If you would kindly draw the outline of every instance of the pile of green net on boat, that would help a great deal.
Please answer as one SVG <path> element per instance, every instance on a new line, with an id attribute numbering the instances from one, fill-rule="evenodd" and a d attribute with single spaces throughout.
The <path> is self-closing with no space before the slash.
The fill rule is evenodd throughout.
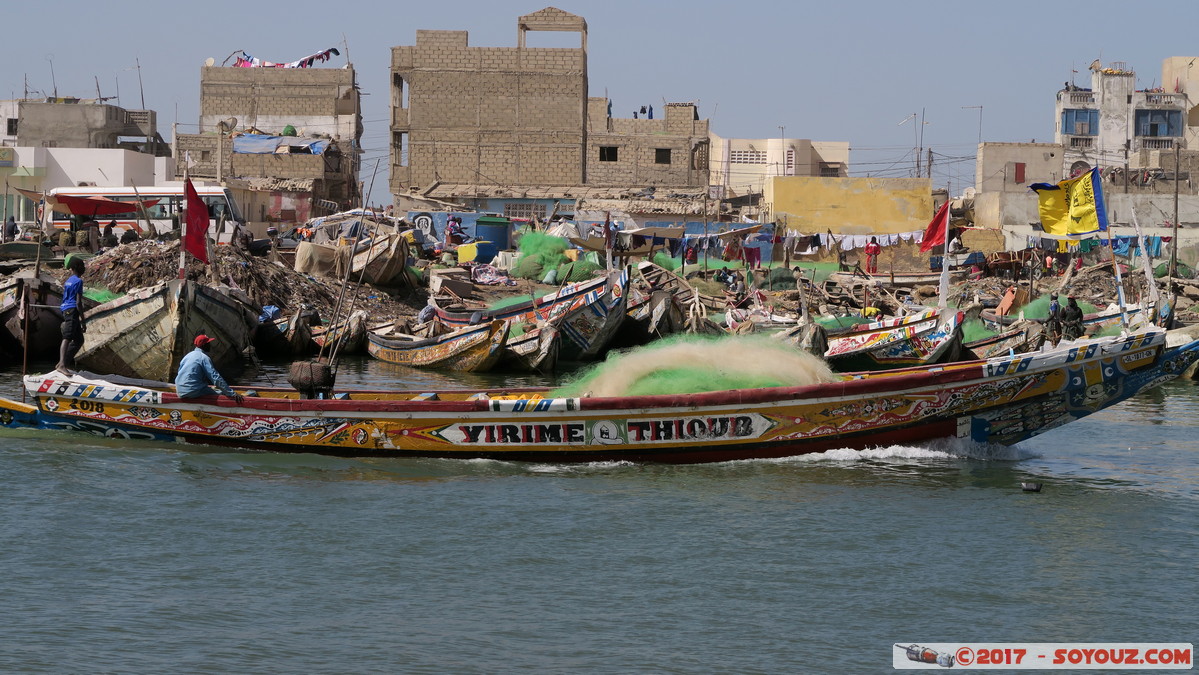
<path id="1" fill-rule="evenodd" d="M 630 351 L 611 354 L 606 361 L 591 367 L 574 380 L 555 391 L 554 396 L 590 396 L 597 397 L 695 393 L 726 390 L 805 385 L 841 380 L 822 359 L 765 336 L 732 336 L 714 337 L 683 335 L 670 338 Z"/>

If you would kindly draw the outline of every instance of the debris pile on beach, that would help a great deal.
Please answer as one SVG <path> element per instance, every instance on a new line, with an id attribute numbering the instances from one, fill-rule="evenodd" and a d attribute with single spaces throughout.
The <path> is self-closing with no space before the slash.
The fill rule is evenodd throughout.
<path id="1" fill-rule="evenodd" d="M 287 314 L 305 304 L 316 309 L 322 317 L 331 317 L 338 300 L 340 280 L 318 278 L 303 274 L 263 257 L 256 257 L 229 245 L 213 248 L 212 265 L 205 265 L 189 256 L 186 268 L 187 277 L 205 284 L 223 283 L 244 291 L 258 306 L 275 305 Z M 113 248 L 88 261 L 84 280 L 87 287 L 105 288 L 116 294 L 122 294 L 136 288 L 152 286 L 178 277 L 179 242 L 140 241 Z M 351 283 L 343 303 L 343 314 L 350 303 L 380 319 L 389 319 L 414 315 L 425 303 L 424 297 L 408 297 L 394 297 L 385 289 Z"/>

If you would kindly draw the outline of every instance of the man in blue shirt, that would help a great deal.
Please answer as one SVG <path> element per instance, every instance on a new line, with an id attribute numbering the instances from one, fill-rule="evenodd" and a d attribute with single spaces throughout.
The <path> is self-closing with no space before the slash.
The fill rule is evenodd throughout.
<path id="1" fill-rule="evenodd" d="M 63 321 L 61 325 L 62 339 L 60 347 L 60 359 L 56 369 L 70 376 L 75 366 L 75 356 L 83 345 L 85 327 L 82 312 L 83 282 L 81 278 L 85 271 L 85 265 L 82 259 L 73 256 L 68 266 L 72 273 L 63 286 L 63 299 L 60 305 Z"/>
<path id="2" fill-rule="evenodd" d="M 215 395 L 219 392 L 234 399 L 239 404 L 243 401 L 243 396 L 233 391 L 215 367 L 208 353 L 215 339 L 201 333 L 194 341 L 195 349 L 183 357 L 180 363 L 175 381 L 177 394 L 181 398 L 192 398 Z"/>

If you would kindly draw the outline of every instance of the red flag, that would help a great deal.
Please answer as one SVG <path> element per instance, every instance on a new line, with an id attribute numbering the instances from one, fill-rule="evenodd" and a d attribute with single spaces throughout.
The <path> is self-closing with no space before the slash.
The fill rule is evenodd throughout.
<path id="1" fill-rule="evenodd" d="M 948 228 L 949 202 L 947 201 L 937 212 L 933 219 L 927 227 L 920 248 L 921 253 L 929 251 L 936 246 L 943 246 L 945 243 L 946 233 Z"/>
<path id="2" fill-rule="evenodd" d="M 209 263 L 207 247 L 207 233 L 209 222 L 209 214 L 207 206 L 194 189 L 192 183 L 189 178 L 185 183 L 186 212 L 186 220 L 182 242 L 184 249 L 205 264 Z"/>

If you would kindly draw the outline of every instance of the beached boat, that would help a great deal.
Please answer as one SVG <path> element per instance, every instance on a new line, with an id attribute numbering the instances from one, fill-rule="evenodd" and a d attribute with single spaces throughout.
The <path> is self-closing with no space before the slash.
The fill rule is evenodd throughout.
<path id="1" fill-rule="evenodd" d="M 47 273 L 35 275 L 33 268 L 25 268 L 0 280 L 0 350 L 16 360 L 23 359 L 27 349 L 29 358 L 57 358 L 62 340 L 61 330 L 62 314 L 58 308 L 62 301 L 62 284 L 53 276 Z M 92 300 L 83 297 L 82 308 L 85 312 L 96 305 Z"/>
<path id="2" fill-rule="evenodd" d="M 34 261 L 40 257 L 44 262 L 52 258 L 51 250 L 38 242 L 30 241 L 11 241 L 0 243 L 0 261 Z M 61 267 L 61 256 L 59 256 L 57 267 Z"/>
<path id="3" fill-rule="evenodd" d="M 932 364 L 955 360 L 959 357 L 963 314 L 955 310 L 930 309 L 913 315 L 827 331 L 828 348 L 823 355 L 835 369 L 843 371 L 906 367 Z M 777 338 L 795 343 L 805 335 L 803 322 L 776 335 Z"/>
<path id="4" fill-rule="evenodd" d="M 701 304 L 709 310 L 715 312 L 722 312 L 727 306 L 728 302 L 727 298 L 708 295 L 701 292 L 685 279 L 672 271 L 651 262 L 643 261 L 638 264 L 637 268 L 641 278 L 653 290 L 666 290 L 674 294 L 680 305 L 685 308 L 689 308 L 695 303 Z"/>
<path id="5" fill-rule="evenodd" d="M 863 285 L 900 286 L 934 285 L 938 284 L 941 276 L 941 272 L 883 272 L 868 274 L 864 272 L 832 272 L 827 279 L 847 289 Z M 950 270 L 950 280 L 965 277 L 965 270 Z"/>
<path id="6" fill-rule="evenodd" d="M 629 278 L 628 270 L 624 269 L 584 282 L 568 284 L 555 293 L 496 310 L 468 310 L 454 311 L 438 308 L 437 317 L 446 327 L 461 328 L 480 321 L 502 320 L 529 323 L 556 321 L 562 336 L 558 358 L 572 361 L 593 359 L 601 356 L 624 319 Z"/>
<path id="7" fill-rule="evenodd" d="M 1102 331 L 1118 327 L 1122 325 L 1122 312 L 1117 306 L 1110 306 L 1097 312 L 1084 314 L 1083 319 L 1084 334 L 1093 335 Z M 1138 302 L 1125 307 L 1123 315 L 1127 317 L 1129 329 L 1135 331 L 1150 324 L 1155 316 L 1152 303 L 1148 303 L 1145 309 Z M 979 315 L 985 325 L 993 330 L 1000 330 L 1021 320 L 1018 312 L 1007 314 L 999 314 L 997 309 L 982 309 Z"/>
<path id="8" fill-rule="evenodd" d="M 903 367 L 940 363 L 959 359 L 961 344 L 961 328 L 964 317 L 962 311 L 931 309 L 917 314 L 853 327 L 842 332 L 829 332 L 828 337 L 829 347 L 824 356 L 834 368 L 844 371 L 866 369 Z"/>
<path id="9" fill-rule="evenodd" d="M 367 325 L 368 313 L 363 310 L 356 310 L 345 320 L 326 326 L 312 328 L 312 339 L 321 350 L 326 352 L 331 351 L 335 346 L 338 354 L 359 354 L 365 352 L 367 337 Z"/>
<path id="10" fill-rule="evenodd" d="M 135 290 L 120 298 L 98 306 L 85 314 L 87 327 L 84 345 L 76 360 L 82 368 L 126 377 L 165 381 L 173 380 L 180 359 L 192 349 L 195 336 L 202 333 L 214 338 L 210 353 L 216 367 L 228 378 L 242 371 L 243 351 L 251 343 L 251 327 L 257 324 L 256 312 L 218 288 L 204 286 L 189 280 L 174 280 L 154 286 Z"/>
<path id="11" fill-rule="evenodd" d="M 997 335 L 969 342 L 963 343 L 964 353 L 974 355 L 968 358 L 987 358 L 1009 354 L 1022 354 L 1038 349 L 1044 344 L 1046 337 L 1041 324 L 1036 322 L 1026 321 L 1026 325 Z"/>
<path id="12" fill-rule="evenodd" d="M 512 328 L 513 324 L 509 322 L 509 335 L 499 362 L 496 366 L 497 370 L 546 373 L 555 371 L 561 343 L 561 333 L 555 320 L 526 330 L 519 335 L 513 335 Z"/>
<path id="13" fill-rule="evenodd" d="M 301 399 L 296 392 L 263 388 L 241 402 L 220 395 L 182 401 L 169 386 L 79 374 L 71 377 L 54 372 L 23 378 L 33 405 L 0 400 L 0 424 L 80 431 L 112 437 L 174 441 L 249 449 L 359 456 L 418 456 L 563 462 L 613 460 L 680 463 L 780 457 L 844 448 L 856 449 L 957 438 L 979 442 L 1013 444 L 1111 406 L 1143 390 L 1176 378 L 1199 357 L 1199 340 L 1168 348 L 1166 333 L 1156 332 L 1125 337 L 1084 340 L 1049 352 L 880 373 L 852 374 L 833 382 L 800 386 L 631 397 L 561 398 L 544 389 L 432 391 L 342 391 L 327 399 Z"/>
<path id="14" fill-rule="evenodd" d="M 668 290 L 656 290 L 648 293 L 643 290 L 635 289 L 630 291 L 630 298 L 626 312 L 626 316 L 611 344 L 617 347 L 639 346 L 683 329 L 685 325 L 684 313 L 675 296 Z"/>
<path id="15" fill-rule="evenodd" d="M 359 245 L 362 247 L 351 255 L 350 280 L 380 285 L 396 283 L 406 273 L 409 248 L 407 241 L 403 236 L 396 234 L 381 234 Z"/>
<path id="16" fill-rule="evenodd" d="M 367 351 L 372 357 L 387 362 L 417 368 L 442 369 L 469 372 L 483 372 L 491 369 L 498 361 L 504 348 L 508 333 L 506 323 L 500 319 L 429 338 L 390 332 L 385 333 L 373 332 L 368 335 Z"/>

